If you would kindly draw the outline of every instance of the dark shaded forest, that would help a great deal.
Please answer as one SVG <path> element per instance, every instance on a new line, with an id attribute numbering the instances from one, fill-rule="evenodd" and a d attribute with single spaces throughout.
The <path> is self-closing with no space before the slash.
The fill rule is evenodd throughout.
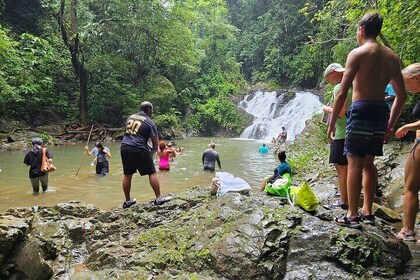
<path id="1" fill-rule="evenodd" d="M 385 0 L 324 1 L 290 0 L 119 0 L 0 0 L 0 119 L 17 121 L 30 125 L 77 123 L 83 126 L 96 123 L 112 127 L 121 126 L 128 115 L 136 111 L 141 101 L 148 100 L 155 104 L 155 120 L 159 128 L 183 129 L 193 134 L 206 136 L 224 133 L 236 134 L 245 127 L 248 118 L 236 110 L 237 95 L 245 93 L 254 85 L 262 84 L 275 88 L 297 87 L 310 89 L 324 86 L 322 75 L 325 67 L 332 62 L 344 63 L 348 52 L 356 46 L 355 34 L 357 22 L 366 12 L 379 11 L 385 19 L 380 41 L 391 48 L 400 56 L 403 66 L 418 61 L 420 56 L 420 8 L 417 1 Z M 407 111 L 414 101 L 412 96 Z"/>

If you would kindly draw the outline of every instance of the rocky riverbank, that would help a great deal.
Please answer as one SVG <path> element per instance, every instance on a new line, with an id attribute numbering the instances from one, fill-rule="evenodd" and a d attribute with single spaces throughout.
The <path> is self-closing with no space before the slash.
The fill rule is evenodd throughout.
<path id="1" fill-rule="evenodd" d="M 173 201 L 158 207 L 150 203 L 142 203 L 125 210 L 120 205 L 109 211 L 103 211 L 93 206 L 74 201 L 50 207 L 39 206 L 11 209 L 0 215 L 0 279 L 362 279 L 416 279 L 420 277 L 420 245 L 401 242 L 390 235 L 400 221 L 403 167 L 409 143 L 394 142 L 386 146 L 385 156 L 378 159 L 380 182 L 384 189 L 384 198 L 376 198 L 376 226 L 363 225 L 363 230 L 341 228 L 332 221 L 334 217 L 344 213 L 340 210 L 328 211 L 320 207 L 313 213 L 308 213 L 280 198 L 268 196 L 255 190 L 248 196 L 232 193 L 216 198 L 209 195 L 210 186 L 197 186 L 185 192 L 173 194 Z M 334 170 L 327 163 L 328 144 L 322 138 L 324 128 L 311 121 L 294 145 L 286 147 L 288 156 L 296 171 L 294 182 L 298 185 L 307 179 L 323 204 L 334 200 L 336 179 Z"/>

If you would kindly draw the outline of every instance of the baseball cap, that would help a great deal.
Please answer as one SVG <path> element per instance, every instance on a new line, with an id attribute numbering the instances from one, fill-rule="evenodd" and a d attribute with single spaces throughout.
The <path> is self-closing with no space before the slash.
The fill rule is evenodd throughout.
<path id="1" fill-rule="evenodd" d="M 334 71 L 337 72 L 343 72 L 346 70 L 338 63 L 333 63 L 329 65 L 328 66 L 325 71 L 324 73 L 324 77 L 328 75 L 330 73 Z"/>

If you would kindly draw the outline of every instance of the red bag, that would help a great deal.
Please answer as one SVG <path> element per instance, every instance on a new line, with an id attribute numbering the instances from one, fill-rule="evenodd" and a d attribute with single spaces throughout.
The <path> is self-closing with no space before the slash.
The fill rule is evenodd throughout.
<path id="1" fill-rule="evenodd" d="M 47 173 L 47 172 L 51 172 L 56 170 L 56 168 L 53 164 L 49 162 L 49 160 L 46 155 L 46 148 L 43 148 L 42 151 L 42 158 L 41 171 Z"/>

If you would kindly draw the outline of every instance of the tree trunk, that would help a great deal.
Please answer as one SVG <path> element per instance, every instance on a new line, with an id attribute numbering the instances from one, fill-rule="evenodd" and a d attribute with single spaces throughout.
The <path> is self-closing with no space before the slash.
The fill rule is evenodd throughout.
<path id="1" fill-rule="evenodd" d="M 79 118 L 80 116 L 80 122 L 82 126 L 87 126 L 88 124 L 88 107 L 87 100 L 88 90 L 87 79 L 88 77 L 87 72 L 84 68 L 84 63 L 82 63 L 82 66 L 79 73 L 80 84 L 80 88 L 79 105 L 80 113 Z"/>
<path id="2" fill-rule="evenodd" d="M 71 17 L 70 28 L 71 26 L 70 35 L 70 39 L 68 34 L 69 32 L 66 27 L 66 24 L 64 20 L 64 12 L 66 1 L 62 0 L 61 1 L 60 11 L 55 15 L 58 23 L 60 27 L 61 35 L 64 43 L 69 50 L 71 57 L 72 67 L 77 79 L 79 80 L 79 120 L 81 125 L 86 126 L 88 125 L 88 108 L 87 104 L 88 86 L 88 75 L 87 71 L 84 67 L 84 60 L 82 55 L 79 49 L 79 43 L 80 43 L 78 30 L 77 25 L 77 6 L 76 8 L 77 2 L 76 0 L 72 0 L 70 9 Z"/>

